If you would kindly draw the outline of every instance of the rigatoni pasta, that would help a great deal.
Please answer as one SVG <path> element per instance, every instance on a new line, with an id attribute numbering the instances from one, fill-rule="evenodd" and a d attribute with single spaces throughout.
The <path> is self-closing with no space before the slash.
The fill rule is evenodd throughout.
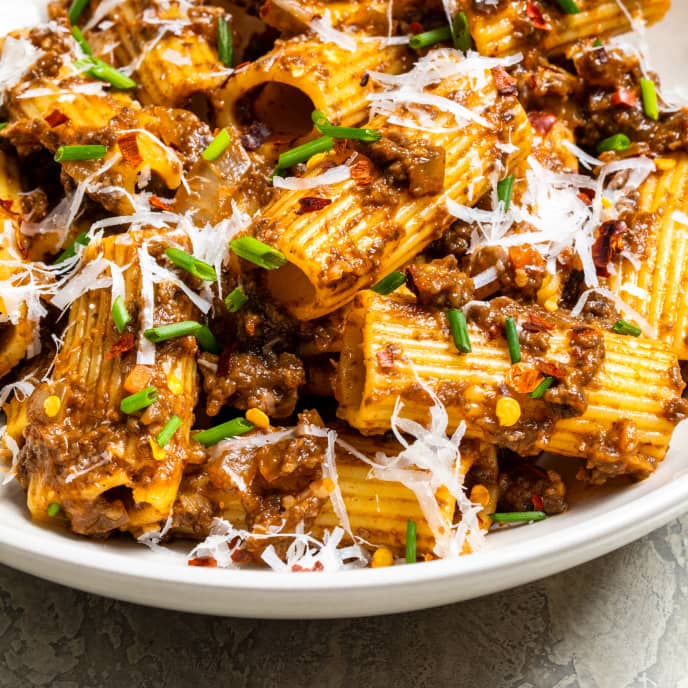
<path id="1" fill-rule="evenodd" d="M 469 10 L 471 25 L 471 34 L 478 50 L 483 54 L 495 56 L 507 55 L 534 45 L 546 53 L 562 53 L 571 44 L 585 39 L 606 37 L 632 29 L 630 18 L 638 22 L 655 23 L 662 19 L 671 4 L 668 0 L 587 0 L 577 2 L 580 11 L 576 13 L 567 13 L 558 6 L 522 0 L 510 0 L 495 11 Z"/>
<path id="2" fill-rule="evenodd" d="M 645 318 L 655 330 L 659 339 L 667 343 L 681 360 L 688 359 L 688 303 L 685 298 L 684 287 L 688 278 L 688 155 L 678 154 L 656 160 L 658 168 L 644 183 L 639 190 L 638 217 L 635 224 L 630 227 L 624 222 L 603 225 L 600 231 L 599 245 L 612 243 L 608 252 L 599 257 L 602 264 L 606 260 L 612 264 L 608 280 L 609 288 Z"/>

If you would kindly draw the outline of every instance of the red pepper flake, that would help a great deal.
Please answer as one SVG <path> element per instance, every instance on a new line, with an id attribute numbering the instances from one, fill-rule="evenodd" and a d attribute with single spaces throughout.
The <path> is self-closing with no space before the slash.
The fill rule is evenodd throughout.
<path id="1" fill-rule="evenodd" d="M 594 191 L 586 189 L 582 189 L 577 193 L 577 197 L 588 206 L 592 204 L 594 197 Z"/>
<path id="2" fill-rule="evenodd" d="M 544 332 L 548 332 L 554 329 L 555 325 L 546 321 L 533 313 L 528 313 L 528 322 L 522 324 L 522 329 L 523 329 L 529 332 L 539 333 Z"/>
<path id="3" fill-rule="evenodd" d="M 304 567 L 298 564 L 293 564 L 291 568 L 292 572 L 307 572 L 320 571 L 324 570 L 324 566 L 320 561 L 316 561 L 312 569 Z"/>
<path id="4" fill-rule="evenodd" d="M 527 4 L 526 13 L 528 20 L 538 29 L 547 31 L 552 29 L 550 22 L 547 17 L 533 1 L 529 0 Z"/>
<path id="5" fill-rule="evenodd" d="M 531 494 L 531 501 L 535 510 L 538 511 L 544 511 L 544 501 L 542 496 L 537 494 Z"/>
<path id="6" fill-rule="evenodd" d="M 239 70 L 250 65 L 252 63 L 249 61 L 246 61 L 242 62 L 233 68 L 235 72 Z"/>
<path id="7" fill-rule="evenodd" d="M 13 213 L 12 208 L 13 204 L 13 200 L 9 199 L 0 199 L 0 207 L 1 207 L 6 211 L 10 213 Z"/>
<path id="8" fill-rule="evenodd" d="M 331 199 L 318 197 L 304 197 L 299 200 L 299 208 L 296 212 L 297 215 L 301 215 L 321 210 L 333 202 Z"/>
<path id="9" fill-rule="evenodd" d="M 615 107 L 626 107 L 630 108 L 635 107 L 638 101 L 638 96 L 633 90 L 621 87 L 612 94 L 612 102 Z"/>
<path id="10" fill-rule="evenodd" d="M 249 551 L 239 549 L 234 551 L 231 555 L 231 558 L 233 562 L 241 564 L 244 563 L 249 563 L 253 561 L 253 557 Z"/>
<path id="11" fill-rule="evenodd" d="M 140 153 L 137 141 L 137 136 L 136 132 L 129 132 L 118 137 L 116 141 L 122 155 L 126 162 L 135 167 L 137 167 L 144 161 Z"/>
<path id="12" fill-rule="evenodd" d="M 167 211 L 171 210 L 171 205 L 164 200 L 156 196 L 151 196 L 149 200 L 151 206 L 160 210 Z"/>
<path id="13" fill-rule="evenodd" d="M 414 35 L 416 34 L 423 33 L 424 31 L 424 26 L 420 22 L 414 21 L 409 24 L 409 32 Z"/>
<path id="14" fill-rule="evenodd" d="M 107 353 L 105 358 L 108 360 L 112 359 L 135 348 L 136 343 L 135 338 L 133 333 L 124 333 L 113 345 L 109 352 Z"/>
<path id="15" fill-rule="evenodd" d="M 217 373 L 216 372 L 217 377 L 227 377 L 232 367 L 233 347 L 226 347 L 221 353 L 218 359 L 217 366 L 218 364 Z"/>
<path id="16" fill-rule="evenodd" d="M 521 246 L 514 246 L 509 248 L 509 257 L 514 269 L 533 268 L 544 267 L 546 262 L 540 253 L 530 245 L 525 244 Z"/>
<path id="17" fill-rule="evenodd" d="M 491 69 L 499 95 L 516 95 L 518 91 L 517 84 L 517 80 L 509 74 L 507 72 L 503 66 L 500 65 Z"/>
<path id="18" fill-rule="evenodd" d="M 213 568 L 217 567 L 218 563 L 216 559 L 208 556 L 209 557 L 197 557 L 193 559 L 188 560 L 187 564 L 190 566 L 205 567 Z"/>
<path id="19" fill-rule="evenodd" d="M 395 358 L 398 358 L 402 352 L 400 346 L 393 344 L 388 344 L 385 348 L 377 352 L 376 355 L 380 369 L 385 372 L 390 372 L 394 367 Z"/>
<path id="20" fill-rule="evenodd" d="M 521 363 L 517 363 L 510 367 L 505 377 L 506 384 L 515 391 L 522 394 L 527 394 L 535 390 L 543 379 L 543 375 L 536 369 L 527 364 Z"/>
<path id="21" fill-rule="evenodd" d="M 628 225 L 623 221 L 619 220 L 613 220 L 604 223 L 599 227 L 596 240 L 592 247 L 592 257 L 599 276 L 605 277 L 609 276 L 608 266 L 614 254 L 623 250 L 623 235 L 629 231 Z"/>
<path id="22" fill-rule="evenodd" d="M 543 136 L 549 133 L 549 132 L 556 122 L 557 118 L 554 114 L 538 111 L 532 111 L 528 113 L 529 121 L 534 130 Z"/>
<path id="23" fill-rule="evenodd" d="M 44 118 L 51 128 L 53 128 L 69 121 L 69 117 L 60 111 L 56 109 Z"/>
<path id="24" fill-rule="evenodd" d="M 560 380 L 566 378 L 566 369 L 556 362 L 546 361 L 539 358 L 536 362 L 537 367 L 542 374 L 548 377 L 553 377 Z"/>
<path id="25" fill-rule="evenodd" d="M 370 184 L 373 180 L 373 163 L 366 157 L 361 157 L 351 166 L 350 170 L 351 176 L 358 186 L 364 186 Z"/>

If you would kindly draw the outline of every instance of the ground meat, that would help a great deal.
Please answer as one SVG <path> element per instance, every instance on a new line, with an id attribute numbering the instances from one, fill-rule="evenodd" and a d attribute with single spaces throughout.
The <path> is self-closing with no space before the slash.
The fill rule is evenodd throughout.
<path id="1" fill-rule="evenodd" d="M 537 510 L 541 510 L 550 515 L 562 513 L 567 509 L 566 494 L 566 488 L 559 474 L 552 470 L 546 470 L 510 454 L 506 461 L 506 465 L 500 473 L 499 482 L 499 496 L 497 512 L 519 512 Z"/>
<path id="2" fill-rule="evenodd" d="M 205 366 L 201 367 L 204 377 L 204 389 L 207 395 L 207 414 L 212 417 L 218 414 L 224 405 L 228 405 L 243 410 L 255 407 L 263 411 L 270 417 L 283 418 L 290 416 L 294 411 L 298 398 L 298 390 L 305 382 L 305 372 L 301 360 L 291 353 L 271 354 L 263 354 L 230 352 L 221 356 L 217 372 Z"/>
<path id="3" fill-rule="evenodd" d="M 229 448 L 211 461 L 208 471 L 211 482 L 218 489 L 238 489 L 247 518 L 247 524 L 255 533 L 266 533 L 277 526 L 285 532 L 293 533 L 298 525 L 303 522 L 306 532 L 310 529 L 322 506 L 330 497 L 322 478 L 322 465 L 327 449 L 327 438 L 318 434 L 323 424 L 317 411 L 308 411 L 299 415 L 299 421 L 294 436 L 266 446 L 252 449 L 237 449 Z M 248 540 L 246 549 L 257 558 L 269 544 L 274 545 L 279 555 L 283 557 L 292 538 L 278 538 Z"/>
<path id="4" fill-rule="evenodd" d="M 688 108 L 671 113 L 661 113 L 658 121 L 645 116 L 640 89 L 640 80 L 644 75 L 637 56 L 618 50 L 601 47 L 593 49 L 586 45 L 573 52 L 573 63 L 579 76 L 586 82 L 587 90 L 581 102 L 583 116 L 577 134 L 579 144 L 593 151 L 599 141 L 612 135 L 620 133 L 627 135 L 635 144 L 629 153 L 638 154 L 650 152 L 663 153 L 679 150 L 688 150 Z M 656 84 L 660 84 L 656 75 L 651 75 Z M 620 92 L 625 95 L 619 100 Z"/>
<path id="5" fill-rule="evenodd" d="M 473 229 L 471 225 L 465 222 L 457 221 L 439 239 L 430 244 L 426 251 L 430 256 L 437 257 L 443 257 L 450 254 L 459 259 L 463 258 L 467 253 L 471 243 L 471 236 Z"/>
<path id="6" fill-rule="evenodd" d="M 496 268 L 497 276 L 495 280 L 478 291 L 478 297 L 483 298 L 498 293 L 520 299 L 533 301 L 543 284 L 544 278 L 547 273 L 546 264 L 538 252 L 528 247 L 512 247 L 508 251 L 498 246 L 484 246 L 473 252 L 470 257 L 469 268 L 469 274 L 473 277 L 490 268 Z"/>
<path id="7" fill-rule="evenodd" d="M 553 64 L 537 50 L 530 50 L 525 53 L 523 61 L 513 70 L 513 75 L 517 80 L 519 99 L 527 111 L 543 111 L 564 117 L 568 121 L 578 121 L 576 98 L 581 91 L 582 83 L 580 78 L 563 68 Z"/>
<path id="8" fill-rule="evenodd" d="M 396 135 L 384 137 L 379 141 L 362 146 L 362 152 L 389 177 L 397 184 L 407 184 L 411 195 L 417 197 L 441 193 L 444 187 L 445 149 L 416 138 L 412 139 Z"/>
<path id="9" fill-rule="evenodd" d="M 407 279 L 407 285 L 416 295 L 418 303 L 442 309 L 453 308 L 460 308 L 473 298 L 473 284 L 471 278 L 459 269 L 457 261 L 453 254 L 441 259 L 434 260 L 428 263 L 413 263 L 406 269 Z"/>
<path id="10" fill-rule="evenodd" d="M 619 319 L 620 315 L 613 301 L 593 290 L 588 296 L 580 316 L 586 321 L 599 327 L 611 328 Z"/>
<path id="11" fill-rule="evenodd" d="M 600 330 L 582 326 L 576 326 L 569 332 L 569 338 L 572 359 L 576 370 L 575 380 L 578 385 L 583 386 L 587 385 L 594 377 L 604 361 L 605 355 L 604 336 Z"/>

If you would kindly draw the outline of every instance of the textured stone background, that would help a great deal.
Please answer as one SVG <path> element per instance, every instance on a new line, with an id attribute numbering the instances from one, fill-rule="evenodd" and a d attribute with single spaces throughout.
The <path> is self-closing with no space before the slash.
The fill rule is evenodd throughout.
<path id="1" fill-rule="evenodd" d="M 159 688 L 229 685 L 233 688 L 293 686 L 409 688 L 419 686 L 452 686 L 460 688 L 688 688 L 688 520 L 688 515 L 642 540 L 608 556 L 543 581 L 478 600 L 418 613 L 356 620 L 286 622 L 221 619 L 144 608 L 81 593 L 0 567 L 0 687 L 49 686 L 53 688 Z"/>

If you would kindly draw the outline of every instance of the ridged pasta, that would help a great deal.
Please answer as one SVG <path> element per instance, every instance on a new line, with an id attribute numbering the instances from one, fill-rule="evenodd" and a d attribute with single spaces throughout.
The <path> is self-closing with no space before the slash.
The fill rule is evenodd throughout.
<path id="1" fill-rule="evenodd" d="M 685 290 L 688 279 L 688 154 L 674 154 L 657 161 L 661 167 L 644 182 L 639 191 L 638 212 L 642 214 L 647 235 L 637 265 L 622 256 L 615 265 L 615 271 L 607 280 L 609 288 L 628 304 L 646 318 L 650 325 L 656 329 L 658 338 L 671 346 L 679 359 L 688 359 L 688 301 Z"/>
<path id="2" fill-rule="evenodd" d="M 116 66 L 132 68 L 132 76 L 139 84 L 137 95 L 142 103 L 181 108 L 195 93 L 206 93 L 223 82 L 229 72 L 219 60 L 216 42 L 205 34 L 214 33 L 218 19 L 226 13 L 219 7 L 203 7 L 201 2 L 186 3 L 195 13 L 192 18 L 183 5 L 175 3 L 147 2 L 140 0 L 124 0 L 113 7 L 109 15 L 115 20 L 112 26 L 104 31 L 92 26 L 85 35 L 93 44 L 98 55 L 99 49 L 111 49 Z M 195 29 L 194 20 L 205 28 L 204 33 Z M 89 14 L 85 14 L 84 24 L 88 25 Z M 92 3 L 94 14 L 99 6 Z"/>
<path id="3" fill-rule="evenodd" d="M 383 116 L 374 117 L 367 126 L 381 131 L 382 137 L 446 151 L 442 192 L 414 196 L 407 187 L 393 193 L 390 201 L 370 202 L 371 189 L 383 174 L 374 170 L 369 184 L 360 186 L 354 177 L 319 193 L 332 202 L 318 212 L 299 214 L 301 200 L 315 193 L 313 189 L 301 191 L 282 191 L 280 197 L 265 209 L 255 227 L 257 236 L 283 252 L 289 261 L 288 265 L 267 275 L 267 284 L 273 296 L 300 320 L 309 320 L 331 312 L 350 301 L 358 290 L 369 286 L 410 260 L 429 243 L 440 236 L 455 220 L 446 208 L 448 199 L 464 204 L 474 204 L 491 187 L 490 176 L 496 173 L 505 174 L 529 153 L 532 130 L 524 111 L 514 98 L 497 96 L 492 78 L 487 72 L 481 88 L 471 88 L 471 76 L 448 79 L 431 92 L 436 96 L 461 93 L 462 106 L 480 111 L 491 123 L 490 129 L 472 121 L 458 131 L 433 133 L 410 130 L 388 123 Z M 313 164 L 310 175 L 322 173 L 334 163 L 331 155 Z M 501 149 L 505 142 L 513 143 L 515 152 L 507 154 Z"/>
<path id="4" fill-rule="evenodd" d="M 228 80 L 226 85 L 212 95 L 219 126 L 232 125 L 241 129 L 254 120 L 263 121 L 274 132 L 292 139 L 312 135 L 311 111 L 316 108 L 326 112 L 331 119 L 342 126 L 356 125 L 366 119 L 368 108 L 367 96 L 373 89 L 373 84 L 361 85 L 361 80 L 367 72 L 376 70 L 397 74 L 410 65 L 408 49 L 404 46 L 382 47 L 375 42 L 360 42 L 355 54 L 336 45 L 300 36 L 278 41 L 268 54 L 236 70 Z"/>
<path id="5" fill-rule="evenodd" d="M 171 513 L 185 464 L 195 454 L 189 438 L 197 399 L 196 356 L 197 346 L 193 338 L 183 338 L 157 345 L 156 364 L 145 369 L 148 384 L 158 388 L 158 402 L 139 417 L 125 416 L 119 409 L 121 399 L 129 394 L 124 385 L 136 361 L 136 344 L 125 346 L 111 319 L 111 289 L 96 289 L 80 296 L 71 307 L 62 347 L 55 358 L 51 381 L 39 385 L 29 401 L 32 424 L 25 430 L 25 442 L 18 478 L 28 489 L 28 506 L 35 519 L 46 519 L 48 504 L 58 502 L 75 532 L 98 534 L 116 529 L 136 531 L 166 519 Z M 159 231 L 137 231 L 91 244 L 86 250 L 85 260 L 97 260 L 100 255 L 121 267 L 129 266 L 124 273 L 127 305 L 131 313 L 137 313 L 136 304 L 141 286 L 137 250 L 147 242 L 154 246 L 159 239 Z M 156 285 L 156 325 L 193 318 L 195 308 L 171 284 Z M 182 425 L 164 450 L 155 447 L 153 440 L 172 414 L 181 417 Z M 70 419 L 76 413 L 83 421 L 73 429 Z"/>
<path id="6" fill-rule="evenodd" d="M 650 339 L 628 337 L 600 331 L 606 356 L 591 381 L 583 387 L 588 406 L 583 414 L 556 419 L 550 432 L 542 432 L 543 426 L 532 426 L 532 420 L 552 412 L 543 400 L 512 392 L 505 382 L 511 366 L 505 340 L 490 339 L 482 329 L 468 323 L 473 353 L 457 354 L 444 314 L 366 290 L 356 297 L 347 322 L 336 387 L 340 417 L 365 434 L 386 433 L 398 397 L 404 402 L 403 415 L 425 424 L 431 402 L 419 386 L 421 382 L 430 386 L 446 406 L 452 428 L 465 419 L 468 436 L 480 438 L 488 442 L 513 446 L 522 437 L 531 436 L 534 448 L 587 459 L 600 475 L 624 473 L 638 477 L 647 476 L 664 456 L 677 419 L 672 414 L 673 405 L 679 402 L 683 386 L 675 357 L 666 345 Z M 550 334 L 546 360 L 558 364 L 572 364 L 568 334 L 576 330 L 559 325 Z M 514 396 L 523 408 L 521 420 L 507 429 L 501 427 L 495 411 L 499 398 Z M 528 314 L 524 308 L 502 304 L 504 317 L 512 312 L 523 320 Z M 391 346 L 396 348 L 391 368 L 387 357 L 379 358 L 377 354 Z"/>
<path id="7" fill-rule="evenodd" d="M 477 49 L 482 54 L 492 56 L 508 55 L 532 47 L 537 47 L 547 53 L 561 53 L 571 44 L 583 39 L 610 36 L 628 31 L 631 27 L 621 3 L 631 15 L 649 24 L 659 21 L 669 9 L 670 0 L 622 0 L 622 3 L 615 0 L 576 0 L 581 12 L 574 14 L 567 14 L 554 5 L 542 16 L 550 28 L 542 30 L 535 28 L 540 22 L 539 18 L 533 21 L 529 18 L 527 0 L 510 0 L 503 9 L 485 14 L 469 8 L 470 30 Z"/>

